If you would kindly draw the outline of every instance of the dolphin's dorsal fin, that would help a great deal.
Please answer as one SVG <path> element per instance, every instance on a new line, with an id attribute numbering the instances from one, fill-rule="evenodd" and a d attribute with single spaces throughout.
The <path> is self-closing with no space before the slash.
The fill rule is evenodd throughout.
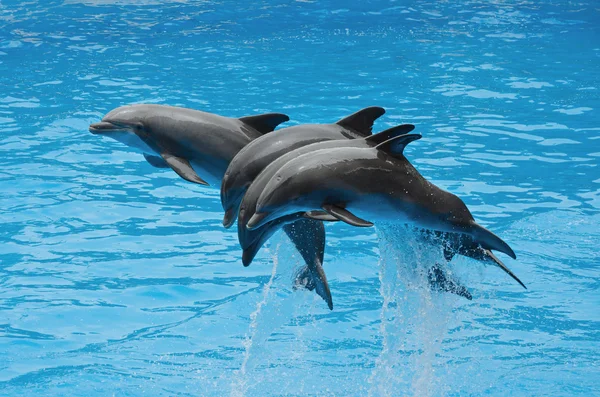
<path id="1" fill-rule="evenodd" d="M 210 185 L 198 176 L 191 166 L 188 160 L 183 158 L 171 155 L 166 153 L 162 153 L 161 156 L 164 161 L 182 178 L 190 182 L 195 183 L 202 185 Z"/>
<path id="2" fill-rule="evenodd" d="M 407 134 L 394 137 L 376 146 L 376 149 L 386 152 L 392 155 L 402 155 L 405 147 L 411 142 L 420 139 L 422 136 L 419 134 Z"/>
<path id="3" fill-rule="evenodd" d="M 414 130 L 415 126 L 411 124 L 403 124 L 385 130 L 367 137 L 365 140 L 372 144 L 380 144 L 392 138 L 403 135 L 407 134 L 413 130 Z"/>
<path id="4" fill-rule="evenodd" d="M 370 227 L 374 224 L 358 217 L 342 207 L 330 204 L 323 204 L 322 209 L 338 219 L 353 226 L 362 227 Z"/>
<path id="5" fill-rule="evenodd" d="M 289 117 L 287 115 L 278 113 L 267 113 L 269 114 L 264 114 L 239 118 L 239 120 L 250 126 L 255 129 L 260 133 L 265 134 L 272 131 L 280 124 L 284 122 L 289 121 Z"/>
<path id="6" fill-rule="evenodd" d="M 336 124 L 348 129 L 355 131 L 364 137 L 372 135 L 372 128 L 375 120 L 385 113 L 385 109 L 378 107 L 367 107 L 352 114 L 338 121 Z"/>

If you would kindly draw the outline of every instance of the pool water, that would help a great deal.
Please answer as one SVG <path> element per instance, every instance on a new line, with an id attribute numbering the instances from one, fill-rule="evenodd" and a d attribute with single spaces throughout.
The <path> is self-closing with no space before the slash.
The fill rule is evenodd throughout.
<path id="1" fill-rule="evenodd" d="M 33 396 L 592 396 L 600 394 L 600 91 L 600 9 L 595 1 L 564 2 L 310 1 L 235 1 L 67 0 L 0 3 L 0 396 Z M 498 269 L 465 259 L 453 259 L 452 270 L 473 293 L 473 301 L 430 292 L 419 283 L 418 269 L 436 260 L 439 253 L 420 245 L 401 228 L 361 229 L 341 224 L 327 225 L 326 269 L 335 305 L 333 312 L 314 293 L 293 290 L 291 280 L 300 260 L 285 237 L 277 234 L 249 268 L 243 268 L 235 230 L 224 230 L 219 192 L 187 183 L 170 170 L 157 170 L 123 144 L 90 134 L 86 128 L 113 108 L 130 103 L 155 103 L 189 107 L 234 117 L 279 111 L 291 116 L 288 124 L 333 122 L 365 106 L 384 106 L 388 112 L 376 122 L 375 131 L 410 122 L 424 138 L 406 148 L 407 157 L 426 178 L 461 197 L 479 221 L 513 246 L 518 260 L 499 255 L 528 287 L 526 291 Z"/>

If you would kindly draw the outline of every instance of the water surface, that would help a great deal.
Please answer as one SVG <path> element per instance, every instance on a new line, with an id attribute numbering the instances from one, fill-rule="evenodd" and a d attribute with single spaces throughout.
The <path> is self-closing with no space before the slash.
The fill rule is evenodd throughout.
<path id="1" fill-rule="evenodd" d="M 0 3 L 0 395 L 57 396 L 71 395 L 292 396 L 465 396 L 600 395 L 600 256 L 600 117 L 600 12 L 595 2 L 428 2 L 346 1 L 290 2 L 73 0 Z M 519 259 L 501 258 L 530 288 L 525 291 L 499 270 L 460 258 L 451 266 L 475 296 L 471 302 L 410 287 L 404 278 L 412 267 L 435 259 L 436 253 L 421 249 L 398 234 L 377 234 L 375 230 L 328 224 L 326 266 L 336 308 L 331 312 L 314 293 L 292 291 L 290 279 L 299 260 L 284 237 L 278 236 L 249 268 L 242 268 L 235 232 L 221 227 L 222 212 L 218 192 L 189 184 L 167 170 L 157 170 L 120 143 L 89 134 L 86 127 L 119 105 L 142 102 L 186 106 L 233 117 L 275 111 L 290 114 L 291 124 L 335 121 L 363 107 L 377 105 L 388 110 L 374 127 L 377 131 L 408 121 L 425 137 L 407 148 L 407 156 L 428 179 L 463 198 L 479 222 L 503 237 L 515 250 Z"/>

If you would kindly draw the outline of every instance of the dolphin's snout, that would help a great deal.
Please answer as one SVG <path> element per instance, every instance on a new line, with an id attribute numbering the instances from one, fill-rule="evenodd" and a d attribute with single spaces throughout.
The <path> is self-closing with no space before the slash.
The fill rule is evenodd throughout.
<path id="1" fill-rule="evenodd" d="M 89 131 L 94 134 L 99 134 L 122 129 L 124 128 L 117 126 L 115 124 L 108 122 L 103 122 L 105 121 L 102 122 L 94 123 L 89 126 Z"/>
<path id="2" fill-rule="evenodd" d="M 253 215 L 248 222 L 246 226 L 248 230 L 252 230 L 257 228 L 261 226 L 265 223 L 266 223 L 266 219 L 269 214 L 267 213 L 262 212 L 258 212 Z"/>

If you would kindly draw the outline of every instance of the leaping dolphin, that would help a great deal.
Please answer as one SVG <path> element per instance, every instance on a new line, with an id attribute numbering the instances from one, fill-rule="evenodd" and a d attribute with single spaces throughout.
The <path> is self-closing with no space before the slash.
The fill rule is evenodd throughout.
<path id="1" fill-rule="evenodd" d="M 244 214 L 244 220 L 249 219 L 246 225 L 249 231 L 301 212 L 308 218 L 323 219 L 323 210 L 330 216 L 355 226 L 373 226 L 373 222 L 397 222 L 440 233 L 446 233 L 450 236 L 461 235 L 461 239 L 469 243 L 465 249 L 457 249 L 456 253 L 465 254 L 472 257 L 479 255 L 486 257 L 492 248 L 516 259 L 514 251 L 500 238 L 476 223 L 466 205 L 456 196 L 426 181 L 403 155 L 404 146 L 422 137 L 418 134 L 408 134 L 392 138 L 374 147 L 346 147 L 322 149 L 299 155 L 298 153 L 274 172 L 260 194 L 254 210 L 249 214 Z M 522 282 L 504 266 L 492 260 L 523 286 Z M 469 248 L 482 248 L 484 251 L 474 251 Z"/>
<path id="2" fill-rule="evenodd" d="M 94 134 L 103 135 L 117 140 L 141 152 L 152 166 L 160 168 L 171 168 L 182 178 L 190 182 L 218 187 L 230 162 L 239 151 L 250 142 L 266 133 L 273 131 L 275 127 L 290 119 L 286 114 L 273 113 L 244 117 L 237 119 L 186 108 L 149 104 L 136 104 L 117 108 L 108 113 L 101 122 L 90 125 L 89 130 Z"/>
<path id="3" fill-rule="evenodd" d="M 221 201 L 225 212 L 223 224 L 227 229 L 233 224 L 237 216 L 239 206 L 248 187 L 266 166 L 281 156 L 298 148 L 317 142 L 331 140 L 364 138 L 371 135 L 374 121 L 386 112 L 382 107 L 367 107 L 332 124 L 307 124 L 283 128 L 274 133 L 257 138 L 242 149 L 233 159 L 226 170 L 221 186 Z"/>
<path id="4" fill-rule="evenodd" d="M 306 219 L 303 212 L 290 214 L 272 221 L 252 230 L 247 229 L 245 225 L 254 213 L 260 195 L 271 179 L 284 164 L 298 156 L 318 150 L 324 150 L 329 148 L 352 147 L 372 147 L 392 137 L 405 134 L 413 130 L 414 126 L 410 124 L 404 124 L 361 139 L 346 139 L 325 141 L 305 146 L 288 153 L 278 158 L 268 165 L 264 169 L 252 182 L 248 187 L 241 202 L 238 218 L 238 238 L 243 251 L 242 261 L 245 266 L 249 266 L 260 248 L 279 228 L 283 228 L 303 257 L 307 265 L 300 270 L 296 282 L 310 289 L 314 287 L 316 291 L 327 303 L 330 309 L 334 308 L 326 276 L 322 266 L 325 243 L 325 231 L 321 220 L 336 221 L 337 219 L 323 212 L 319 213 L 313 213 L 313 219 Z"/>

